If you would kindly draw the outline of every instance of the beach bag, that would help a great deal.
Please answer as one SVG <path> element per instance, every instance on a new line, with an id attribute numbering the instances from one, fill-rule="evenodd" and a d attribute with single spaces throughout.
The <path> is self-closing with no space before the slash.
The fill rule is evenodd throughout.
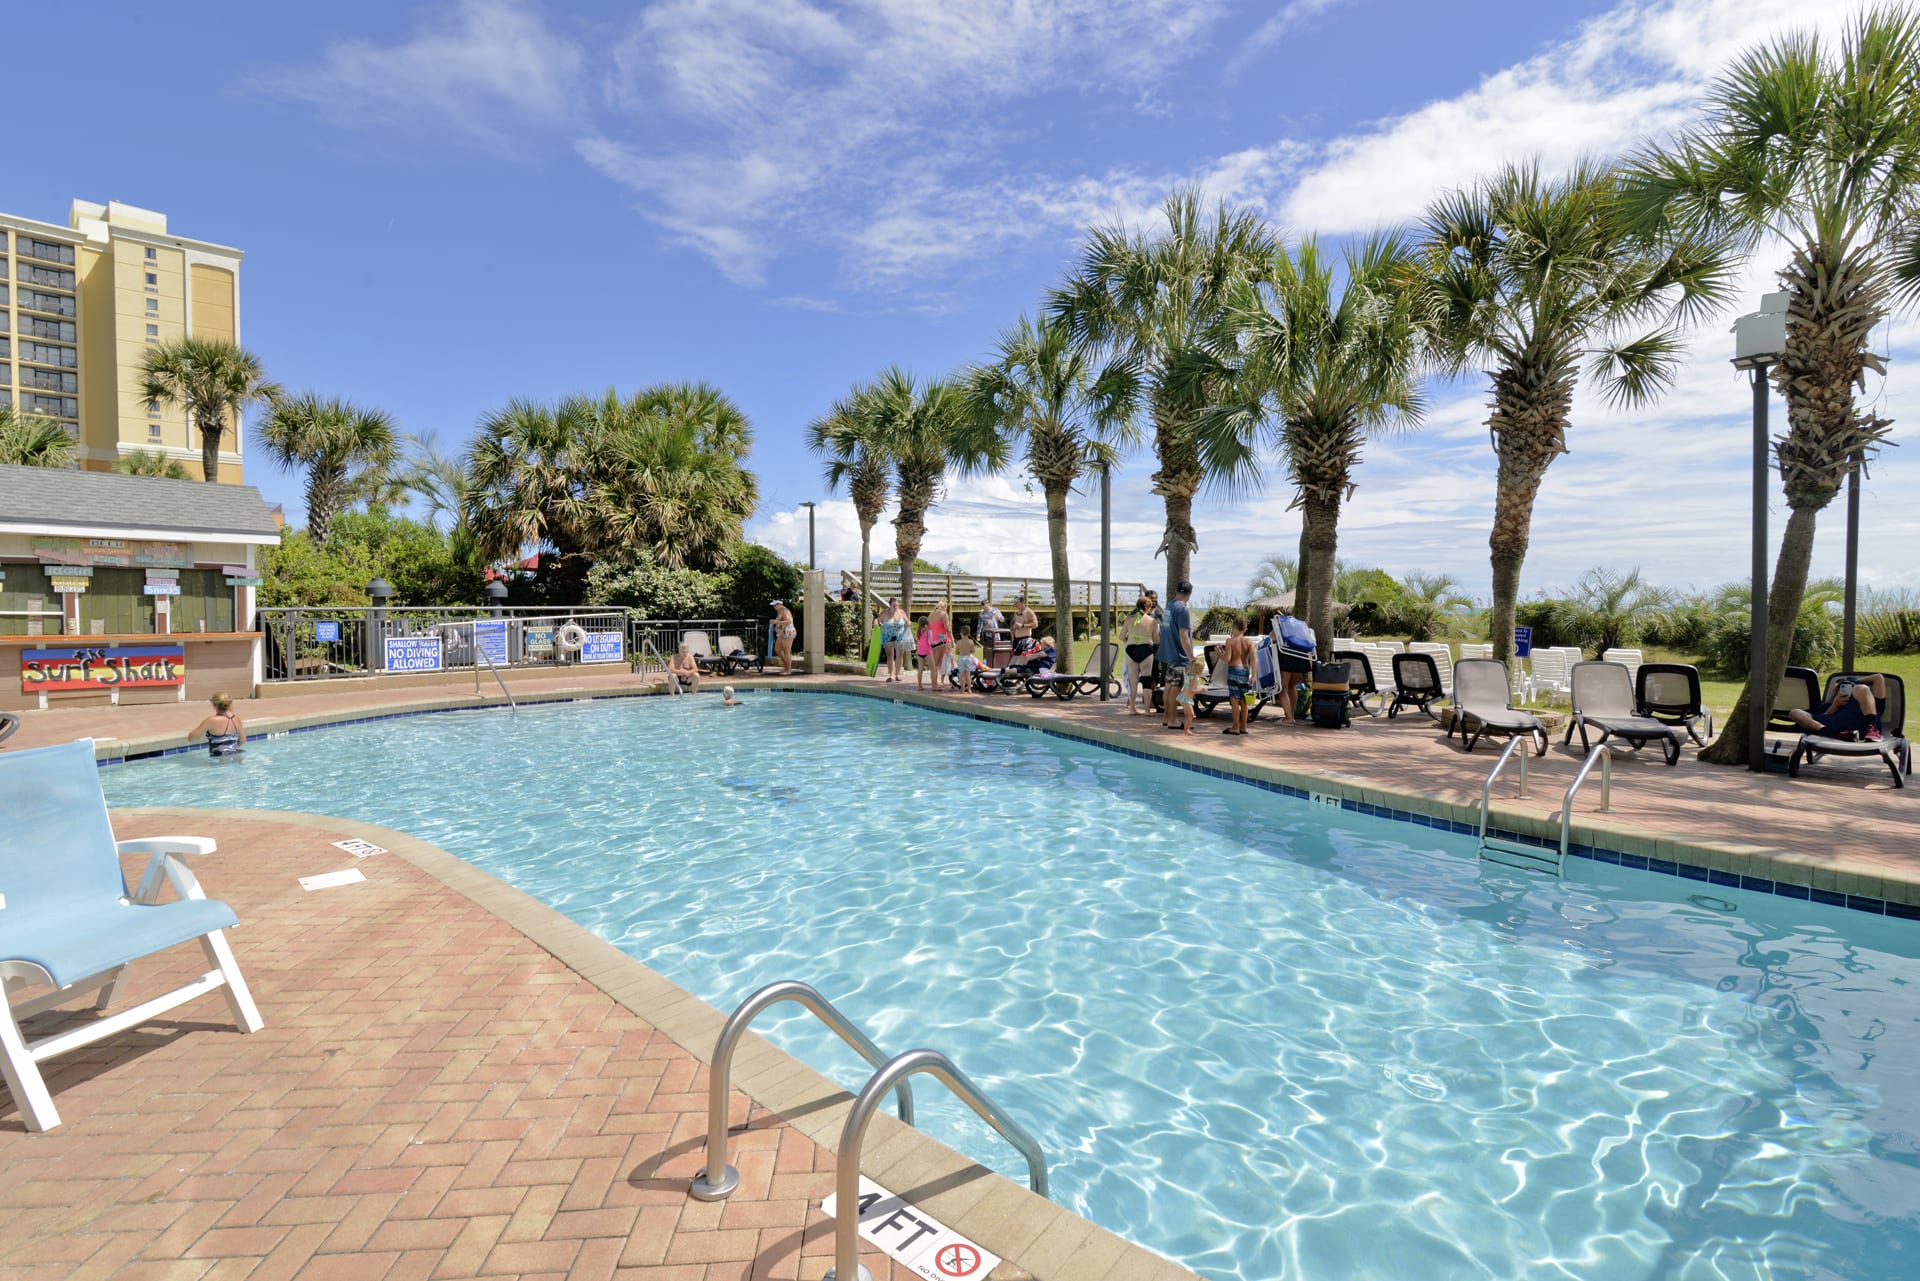
<path id="1" fill-rule="evenodd" d="M 1315 663 L 1313 671 L 1311 706 L 1311 721 L 1317 728 L 1345 728 L 1350 724 L 1349 709 L 1349 664 L 1345 662 Z"/>

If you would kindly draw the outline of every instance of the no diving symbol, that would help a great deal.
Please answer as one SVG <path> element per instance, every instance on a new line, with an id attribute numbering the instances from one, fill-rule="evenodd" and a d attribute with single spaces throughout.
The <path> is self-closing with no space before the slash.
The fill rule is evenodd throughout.
<path id="1" fill-rule="evenodd" d="M 935 1254 L 935 1265 L 938 1272 L 945 1277 L 966 1277 L 971 1275 L 980 1267 L 981 1253 L 969 1243 L 957 1242 L 942 1246 Z"/>

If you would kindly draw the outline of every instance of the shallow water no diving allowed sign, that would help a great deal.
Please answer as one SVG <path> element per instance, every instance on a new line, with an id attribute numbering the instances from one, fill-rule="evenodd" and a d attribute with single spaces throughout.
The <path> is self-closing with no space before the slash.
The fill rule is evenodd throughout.
<path id="1" fill-rule="evenodd" d="M 861 1237 L 928 1281 L 984 1281 L 1001 1261 L 999 1257 L 954 1232 L 865 1176 L 860 1176 L 858 1222 Z M 837 1196 L 829 1195 L 821 1207 L 830 1218 L 836 1213 Z"/>

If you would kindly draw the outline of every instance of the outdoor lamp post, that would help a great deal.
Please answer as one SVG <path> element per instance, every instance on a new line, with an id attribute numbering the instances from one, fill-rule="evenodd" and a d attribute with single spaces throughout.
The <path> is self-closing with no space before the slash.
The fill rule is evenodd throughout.
<path id="1" fill-rule="evenodd" d="M 1751 624 L 1748 741 L 1748 766 L 1753 772 L 1765 772 L 1765 732 L 1774 691 L 1765 687 L 1768 677 L 1767 649 L 1768 572 L 1767 551 L 1769 443 L 1767 429 L 1769 368 L 1777 362 L 1785 346 L 1788 294 L 1776 293 L 1763 295 L 1759 311 L 1739 318 L 1734 326 L 1736 353 L 1732 364 L 1749 373 L 1753 390 L 1752 439 Z"/>
<path id="2" fill-rule="evenodd" d="M 1100 688 L 1100 699 L 1106 702 L 1109 698 L 1110 669 L 1104 666 L 1110 659 L 1112 601 L 1111 596 L 1111 463 L 1103 459 L 1100 464 L 1101 480 L 1101 654 L 1104 663 Z"/>
<path id="3" fill-rule="evenodd" d="M 495 577 L 486 584 L 485 590 L 493 617 L 498 618 L 503 616 L 505 602 L 509 594 L 509 590 L 503 580 Z"/>
<path id="4" fill-rule="evenodd" d="M 386 632 L 386 607 L 394 592 L 384 578 L 376 577 L 368 586 L 367 591 L 372 604 L 368 620 L 367 649 L 368 667 L 379 671 L 385 667 L 384 642 Z"/>
<path id="5" fill-rule="evenodd" d="M 799 504 L 808 510 L 809 538 L 809 571 L 817 569 L 815 553 L 815 515 L 816 501 L 805 501 Z"/>

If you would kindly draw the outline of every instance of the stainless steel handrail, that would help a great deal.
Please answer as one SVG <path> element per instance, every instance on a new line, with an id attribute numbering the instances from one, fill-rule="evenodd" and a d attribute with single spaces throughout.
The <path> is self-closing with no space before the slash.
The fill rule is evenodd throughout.
<path id="1" fill-rule="evenodd" d="M 1569 851 L 1571 811 L 1575 794 L 1587 778 L 1596 760 L 1601 763 L 1601 802 L 1595 813 L 1610 813 L 1610 780 L 1613 745 L 1603 742 L 1595 745 L 1579 769 L 1564 796 L 1561 816 L 1560 855 L 1563 865 Z"/>
<path id="2" fill-rule="evenodd" d="M 859 1093 L 844 1125 L 836 1160 L 835 1267 L 825 1274 L 826 1281 L 871 1277 L 858 1262 L 859 1155 L 865 1132 L 886 1093 L 897 1087 L 904 1087 L 909 1076 L 926 1072 L 938 1078 L 1028 1160 L 1030 1189 L 1043 1197 L 1049 1194 L 1044 1154 L 1038 1142 L 992 1101 L 945 1055 L 928 1048 L 906 1052 L 885 1064 Z"/>
<path id="3" fill-rule="evenodd" d="M 642 634 L 641 645 L 645 653 L 650 654 L 657 663 L 660 671 L 667 675 L 671 689 L 678 692 L 679 680 L 672 674 L 670 666 L 654 642 L 651 636 Z M 645 674 L 648 670 L 645 666 L 636 664 L 636 674 Z"/>
<path id="4" fill-rule="evenodd" d="M 689 1190 L 694 1198 L 706 1201 L 724 1199 L 738 1187 L 738 1171 L 727 1163 L 727 1116 L 732 1056 L 752 1020 L 771 1005 L 791 1001 L 807 1009 L 871 1064 L 884 1070 L 887 1060 L 877 1046 L 816 989 L 803 982 L 790 980 L 771 983 L 752 994 L 730 1015 L 716 1043 L 710 1067 L 707 1163 L 696 1175 Z M 910 1125 L 914 1122 L 910 1085 L 903 1079 L 898 1084 L 900 1119 Z M 720 1171 L 717 1177 L 709 1178 L 709 1171 Z"/>
<path id="5" fill-rule="evenodd" d="M 1484 845 L 1489 824 L 1491 787 L 1502 770 L 1519 748 L 1519 785 L 1515 799 L 1529 799 L 1527 789 L 1527 755 L 1525 748 L 1529 741 L 1529 736 L 1513 736 L 1483 783 L 1478 838 Z"/>
<path id="6" fill-rule="evenodd" d="M 509 703 L 511 713 L 517 716 L 517 703 L 505 683 L 502 675 L 496 664 L 479 646 L 476 635 L 473 639 L 473 645 L 475 656 L 485 662 L 488 669 L 494 676 L 497 684 Z M 476 664 L 476 693 L 478 693 L 478 668 Z"/>

